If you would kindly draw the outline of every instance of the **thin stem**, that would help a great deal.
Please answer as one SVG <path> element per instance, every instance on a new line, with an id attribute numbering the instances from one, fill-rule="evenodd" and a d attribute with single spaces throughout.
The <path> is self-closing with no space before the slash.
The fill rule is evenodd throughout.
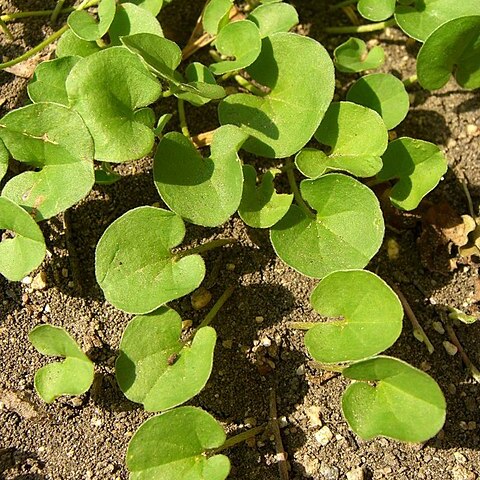
<path id="1" fill-rule="evenodd" d="M 4 21 L 0 19 L 0 27 L 3 31 L 9 40 L 13 41 L 14 39 L 13 35 Z"/>
<path id="2" fill-rule="evenodd" d="M 57 19 L 63 7 L 65 0 L 57 0 L 57 3 L 52 13 L 51 17 L 51 21 L 52 23 L 56 22 Z"/>
<path id="3" fill-rule="evenodd" d="M 45 39 L 45 40 L 35 47 L 16 58 L 7 62 L 0 64 L 0 70 L 7 68 L 22 62 L 26 60 L 42 50 L 47 46 L 52 43 L 56 40 L 64 33 L 68 30 L 69 26 L 65 24 L 62 28 Z"/>
<path id="4" fill-rule="evenodd" d="M 199 325 L 197 330 L 204 327 L 208 326 L 212 321 L 225 303 L 230 297 L 234 293 L 235 287 L 230 285 L 223 293 Z"/>
<path id="5" fill-rule="evenodd" d="M 233 446 L 243 442 L 261 433 L 265 430 L 266 426 L 261 426 L 253 428 L 241 433 L 227 439 L 224 444 L 220 447 L 212 451 L 213 454 L 216 454 L 222 451 L 230 448 Z"/>
<path id="6" fill-rule="evenodd" d="M 468 188 L 468 183 L 462 171 L 462 175 L 460 179 L 460 182 L 464 191 L 467 201 L 469 213 L 472 218 L 475 218 L 475 213 L 472 199 Z"/>
<path id="7" fill-rule="evenodd" d="M 188 138 L 190 139 L 190 134 L 187 123 L 186 118 L 184 102 L 183 100 L 179 98 L 178 101 L 178 109 L 180 124 L 181 130 L 183 135 Z"/>
<path id="8" fill-rule="evenodd" d="M 0 20 L 7 22 L 25 18 L 34 17 L 48 16 L 53 15 L 54 9 L 48 9 L 50 10 L 29 11 L 21 12 L 17 12 L 9 14 L 5 14 L 0 16 Z M 60 13 L 70 13 L 81 8 L 77 7 L 68 7 L 61 10 Z M 100 0 L 91 0 L 81 9 L 85 9 L 98 4 Z"/>
<path id="9" fill-rule="evenodd" d="M 280 480 L 288 480 L 289 478 L 288 468 L 287 455 L 284 449 L 279 425 L 277 415 L 277 407 L 275 390 L 271 388 L 270 393 L 270 424 L 274 437 L 276 452 L 276 457 L 278 464 L 279 470 Z"/>
<path id="10" fill-rule="evenodd" d="M 237 83 L 242 87 L 255 95 L 260 96 L 264 96 L 267 94 L 257 87 L 240 75 L 235 75 L 234 78 Z"/>
<path id="11" fill-rule="evenodd" d="M 319 362 L 313 362 L 315 368 L 328 371 L 329 372 L 342 373 L 343 371 L 346 367 L 338 365 L 339 364 L 326 364 Z"/>
<path id="12" fill-rule="evenodd" d="M 414 74 L 404 80 L 403 81 L 404 86 L 406 87 L 410 86 L 418 81 L 417 75 L 415 74 Z"/>
<path id="13" fill-rule="evenodd" d="M 330 10 L 335 10 L 351 5 L 355 4 L 358 1 L 356 0 L 345 0 L 333 5 L 329 6 Z"/>
<path id="14" fill-rule="evenodd" d="M 368 24 L 364 25 L 356 26 L 332 27 L 327 27 L 325 30 L 326 33 L 336 34 L 349 33 L 364 33 L 382 30 L 388 27 L 396 25 L 396 21 L 393 17 L 392 19 L 382 22 Z"/>
<path id="15" fill-rule="evenodd" d="M 405 297 L 398 287 L 393 284 L 391 286 L 398 296 L 401 302 L 405 312 L 411 323 L 413 328 L 413 334 L 416 339 L 425 344 L 429 353 L 431 354 L 434 352 L 434 348 L 426 333 L 418 321 L 413 311 Z"/>
<path id="16" fill-rule="evenodd" d="M 223 246 L 231 244 L 236 243 L 236 239 L 216 239 L 209 242 L 203 244 L 196 247 L 192 248 L 176 253 L 175 255 L 176 261 L 186 256 L 196 254 L 200 254 L 213 249 Z"/>
<path id="17" fill-rule="evenodd" d="M 319 323 L 315 322 L 287 322 L 286 325 L 287 328 L 302 330 L 308 330 L 312 328 Z"/>
<path id="18" fill-rule="evenodd" d="M 288 180 L 295 199 L 296 203 L 309 218 L 314 219 L 315 215 L 310 209 L 305 202 L 302 197 L 295 179 L 293 168 L 289 168 L 286 173 L 287 173 Z M 290 158 L 287 161 L 287 165 L 294 164 Z"/>

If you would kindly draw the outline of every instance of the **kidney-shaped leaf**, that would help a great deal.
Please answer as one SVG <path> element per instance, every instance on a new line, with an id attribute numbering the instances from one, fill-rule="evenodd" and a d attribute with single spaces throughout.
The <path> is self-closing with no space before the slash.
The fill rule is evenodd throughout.
<path id="1" fill-rule="evenodd" d="M 409 36 L 414 38 L 419 41 L 424 42 L 431 33 L 441 25 L 455 18 L 471 15 L 477 15 L 480 11 L 480 0 L 457 1 L 447 0 L 413 0 L 410 5 L 403 5 L 398 3 L 396 7 L 395 18 L 400 28 Z"/>
<path id="2" fill-rule="evenodd" d="M 278 32 L 287 32 L 297 24 L 299 20 L 297 12 L 292 5 L 285 3 L 272 3 L 258 6 L 248 17 L 248 20 L 253 21 L 259 28 L 261 38 L 264 38 Z"/>
<path id="3" fill-rule="evenodd" d="M 83 40 L 78 37 L 69 29 L 61 36 L 57 44 L 55 53 L 58 58 L 72 56 L 85 57 L 101 50 L 101 47 L 98 46 L 96 42 L 90 42 Z"/>
<path id="4" fill-rule="evenodd" d="M 38 325 L 29 334 L 29 340 L 40 353 L 51 356 L 65 357 L 64 361 L 49 364 L 41 368 L 36 372 L 34 381 L 35 389 L 43 400 L 47 403 L 51 403 L 58 397 L 64 395 L 79 395 L 85 393 L 91 386 L 94 376 L 94 366 L 90 359 L 85 355 L 72 337 L 62 328 L 49 325 Z"/>
<path id="5" fill-rule="evenodd" d="M 138 56 L 121 47 L 112 47 L 84 58 L 75 65 L 67 79 L 66 86 L 71 106 L 80 113 L 93 137 L 95 145 L 95 159 L 106 161 L 121 162 L 140 158 L 150 153 L 154 142 L 153 130 L 144 123 L 144 109 L 138 110 L 154 102 L 161 95 L 161 85 L 146 68 Z"/>
<path id="6" fill-rule="evenodd" d="M 4 144 L 2 140 L 0 138 L 0 181 L 2 180 L 6 173 L 8 169 L 9 161 L 9 153 Z"/>
<path id="7" fill-rule="evenodd" d="M 448 164 L 441 150 L 435 145 L 425 141 L 405 137 L 394 140 L 390 143 L 383 157 L 383 167 L 376 177 L 381 181 L 385 181 L 393 179 L 399 179 L 391 190 L 390 199 L 395 206 L 404 210 L 413 210 L 418 206 L 423 197 L 433 190 L 447 170 Z"/>
<path id="8" fill-rule="evenodd" d="M 90 191 L 94 183 L 93 150 L 92 138 L 82 119 L 75 111 L 54 103 L 37 103 L 10 112 L 0 120 L 0 136 L 13 158 L 39 169 L 38 171 L 26 171 L 14 177 L 5 185 L 2 194 L 29 211 L 37 221 L 50 218 L 65 210 L 86 196 Z"/>
<path id="9" fill-rule="evenodd" d="M 157 16 L 159 13 L 163 5 L 163 0 L 132 0 L 128 3 L 132 3 L 149 11 L 152 15 Z"/>
<path id="10" fill-rule="evenodd" d="M 263 40 L 261 55 L 246 71 L 259 83 L 271 89 L 270 93 L 263 97 L 243 93 L 228 96 L 219 105 L 219 116 L 221 124 L 236 124 L 251 136 L 245 143 L 243 148 L 252 153 L 271 158 L 280 158 L 293 155 L 309 141 L 317 128 L 333 97 L 334 83 L 334 74 L 332 61 L 324 48 L 313 39 L 290 33 L 277 33 Z"/>
<path id="11" fill-rule="evenodd" d="M 205 266 L 202 258 L 198 255 L 190 255 L 179 258 L 170 251 L 182 242 L 185 234 L 185 227 L 181 218 L 172 212 L 157 208 L 144 206 L 131 210 L 116 220 L 106 229 L 96 248 L 96 278 L 104 292 L 106 299 L 118 308 L 127 312 L 141 314 L 150 312 L 169 301 L 187 295 L 200 285 L 205 273 Z"/>
<path id="12" fill-rule="evenodd" d="M 217 129 L 213 135 L 210 158 L 203 158 L 189 139 L 177 132 L 168 133 L 162 138 L 156 153 L 154 163 L 154 176 L 155 184 L 162 198 L 169 208 L 189 222 L 205 226 L 217 226 L 228 220 L 238 208 L 242 197 L 243 179 L 242 168 L 237 152 L 248 136 L 240 129 L 232 125 L 226 125 Z"/>
<path id="13" fill-rule="evenodd" d="M 402 81 L 390 74 L 380 73 L 374 73 L 360 78 L 352 85 L 347 93 L 346 100 L 362 105 L 376 111 L 382 118 L 386 126 L 389 130 L 394 128 L 407 116 L 410 104 L 408 94 Z"/>
<path id="14" fill-rule="evenodd" d="M 0 241 L 0 273 L 6 277 L 9 281 L 19 281 L 29 273 L 40 265 L 44 258 L 46 252 L 46 248 L 43 235 L 39 227 L 27 212 L 22 208 L 10 200 L 4 197 L 0 197 L 0 230 L 6 230 L 12 233 L 14 237 Z"/>
<path id="15" fill-rule="evenodd" d="M 317 213 L 310 217 L 296 205 L 292 205 L 286 215 L 271 230 L 271 240 L 275 251 L 284 262 L 305 275 L 320 278 L 338 270 L 364 268 L 381 246 L 384 232 L 384 223 L 378 200 L 371 190 L 353 178 L 340 174 L 328 174 L 314 180 L 304 180 L 300 186 L 303 198 Z"/>
<path id="16" fill-rule="evenodd" d="M 128 447 L 126 461 L 127 467 L 130 473 L 130 480 L 187 480 L 223 480 L 228 476 L 230 469 L 230 463 L 228 457 L 221 455 L 204 455 L 210 450 L 222 446 L 225 441 L 225 433 L 222 427 L 210 414 L 196 407 L 184 406 L 169 411 L 151 418 L 142 424 L 133 437 Z"/>
<path id="17" fill-rule="evenodd" d="M 106 34 L 115 16 L 116 4 L 116 0 L 101 0 L 98 7 L 98 11 L 99 21 L 97 22 L 90 14 L 83 10 L 76 10 L 71 13 L 68 18 L 68 24 L 72 31 L 81 39 L 87 41 L 94 41 Z"/>
<path id="18" fill-rule="evenodd" d="M 285 216 L 291 205 L 293 198 L 293 194 L 277 194 L 274 187 L 274 173 L 267 171 L 262 177 L 261 184 L 257 187 L 256 182 L 257 175 L 254 167 L 249 165 L 243 166 L 244 182 L 242 198 L 238 211 L 239 215 L 246 224 L 255 228 L 268 228 L 272 226 Z"/>
<path id="19" fill-rule="evenodd" d="M 209 326 L 199 329 L 190 346 L 180 341 L 182 321 L 179 315 L 173 310 L 163 306 L 161 309 L 147 316 L 137 316 L 128 325 L 124 332 L 120 346 L 120 353 L 116 363 L 116 375 L 119 386 L 128 398 L 135 402 L 142 403 L 146 411 L 159 411 L 168 409 L 184 403 L 201 391 L 205 385 L 211 373 L 216 336 L 215 330 Z"/>
<path id="20" fill-rule="evenodd" d="M 460 86 L 469 89 L 474 89 L 480 87 L 480 15 L 456 18 L 443 24 L 431 33 L 420 50 L 417 59 L 417 73 L 419 83 L 426 89 L 434 90 L 443 87 L 448 81 L 452 72 Z M 478 11 L 480 14 L 480 5 Z"/>
<path id="21" fill-rule="evenodd" d="M 384 123 L 376 112 L 368 108 L 349 102 L 331 103 L 314 137 L 322 144 L 328 145 L 331 149 L 328 155 L 321 151 L 313 149 L 305 149 L 298 154 L 295 161 L 300 171 L 309 177 L 316 178 L 328 170 L 343 170 L 359 177 L 369 177 L 375 175 L 382 167 L 381 156 L 387 147 L 388 133 Z"/>
<path id="22" fill-rule="evenodd" d="M 67 106 L 69 105 L 65 84 L 67 78 L 72 68 L 81 58 L 77 56 L 66 56 L 49 61 L 45 61 L 39 64 L 35 70 L 34 76 L 31 82 L 28 86 L 28 94 L 33 103 L 46 102 L 58 103 Z"/>
<path id="23" fill-rule="evenodd" d="M 229 22 L 229 13 L 233 4 L 233 0 L 210 0 L 205 7 L 202 20 L 204 30 L 211 35 L 217 35 L 220 30 Z"/>
<path id="24" fill-rule="evenodd" d="M 359 0 L 357 7 L 360 14 L 365 18 L 372 21 L 379 21 L 386 20 L 394 14 L 395 8 L 396 0 Z"/>
<path id="25" fill-rule="evenodd" d="M 353 431 L 364 439 L 370 439 L 376 436 L 383 436 L 407 442 L 423 442 L 434 436 L 444 426 L 446 406 L 444 397 L 437 383 L 427 374 L 398 359 L 382 356 L 354 364 L 342 371 L 343 375 L 350 379 L 363 381 L 351 384 L 343 394 L 342 403 L 343 413 Z M 375 382 L 374 386 L 365 382 Z"/>
<path id="26" fill-rule="evenodd" d="M 262 46 L 259 29 L 254 23 L 246 20 L 226 24 L 220 31 L 215 42 L 216 49 L 223 55 L 236 58 L 233 60 L 225 60 L 209 65 L 210 70 L 216 75 L 222 75 L 227 72 L 239 70 L 250 65 L 256 60 L 260 53 Z"/>
<path id="27" fill-rule="evenodd" d="M 364 41 L 357 38 L 352 37 L 339 46 L 334 51 L 334 60 L 335 66 L 339 71 L 347 73 L 361 72 L 361 71 L 379 68 L 384 62 L 384 52 L 383 48 L 379 46 L 375 46 L 369 51 L 367 51 L 367 47 Z"/>
<path id="28" fill-rule="evenodd" d="M 403 309 L 398 297 L 384 281 L 371 272 L 362 270 L 336 271 L 324 278 L 316 287 L 311 296 L 311 304 L 319 314 L 329 317 L 342 317 L 338 320 L 318 323 L 305 334 L 305 344 L 311 356 L 316 360 L 323 363 L 338 363 L 355 361 L 375 355 L 390 347 L 399 337 L 402 327 Z"/>

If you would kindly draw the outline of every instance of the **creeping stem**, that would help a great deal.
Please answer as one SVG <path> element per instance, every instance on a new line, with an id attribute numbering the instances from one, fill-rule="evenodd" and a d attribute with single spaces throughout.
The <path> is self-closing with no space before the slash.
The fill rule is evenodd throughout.
<path id="1" fill-rule="evenodd" d="M 392 19 L 382 22 L 368 24 L 364 25 L 356 26 L 332 27 L 327 27 L 325 30 L 326 33 L 336 34 L 351 33 L 365 33 L 375 31 L 382 30 L 388 27 L 393 26 L 397 24 L 396 20 L 393 17 Z"/>
<path id="2" fill-rule="evenodd" d="M 294 195 L 295 200 L 297 204 L 308 217 L 314 219 L 315 217 L 314 213 L 310 209 L 305 202 L 302 197 L 297 184 L 295 180 L 293 169 L 293 161 L 289 158 L 286 165 L 286 171 L 289 183 L 292 191 Z"/>
<path id="3" fill-rule="evenodd" d="M 233 446 L 243 442 L 262 433 L 265 430 L 266 426 L 260 426 L 250 429 L 227 439 L 224 444 L 220 447 L 216 449 L 212 450 L 212 454 L 216 454 Z"/>
<path id="4" fill-rule="evenodd" d="M 203 244 L 196 247 L 192 248 L 176 253 L 175 258 L 178 260 L 186 256 L 195 254 L 199 254 L 219 247 L 234 243 L 236 243 L 236 239 L 216 239 L 209 242 Z"/>
<path id="5" fill-rule="evenodd" d="M 178 101 L 178 109 L 180 125 L 182 133 L 185 137 L 190 138 L 190 134 L 187 123 L 186 118 L 184 102 L 183 100 L 179 98 Z"/>
<path id="6" fill-rule="evenodd" d="M 56 21 L 58 17 L 59 14 L 61 13 L 65 0 L 57 0 L 57 3 L 52 13 L 51 17 L 51 21 L 52 23 Z"/>
<path id="7" fill-rule="evenodd" d="M 208 326 L 212 321 L 225 303 L 230 297 L 232 295 L 235 288 L 234 286 L 229 286 L 223 293 L 199 325 L 197 329 Z"/>

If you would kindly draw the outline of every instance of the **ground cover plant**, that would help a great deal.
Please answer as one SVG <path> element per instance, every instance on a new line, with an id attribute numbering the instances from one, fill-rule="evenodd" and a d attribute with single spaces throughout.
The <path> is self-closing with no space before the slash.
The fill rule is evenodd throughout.
<path id="1" fill-rule="evenodd" d="M 375 186 L 384 185 L 393 208 L 412 212 L 447 172 L 447 163 L 440 149 L 432 143 L 407 137 L 389 140 L 389 131 L 405 119 L 409 104 L 404 82 L 390 74 L 373 73 L 356 79 L 344 100 L 334 100 L 335 72 L 359 72 L 381 66 L 383 51 L 367 51 L 362 40 L 351 39 L 336 49 L 334 62 L 319 41 L 289 32 L 299 20 L 293 7 L 283 2 L 250 2 L 242 12 L 230 1 L 212 0 L 205 5 L 200 28 L 213 47 L 211 65 L 188 61 L 178 45 L 165 37 L 156 17 L 163 2 L 117 2 L 105 0 L 80 3 L 68 17 L 67 24 L 44 42 L 58 41 L 57 58 L 39 64 L 27 91 L 32 104 L 10 111 L 0 120 L 1 174 L 15 161 L 25 165 L 17 175 L 12 169 L 2 187 L 0 202 L 0 228 L 5 231 L 0 247 L 0 273 L 16 282 L 39 266 L 47 253 L 39 223 L 56 216 L 86 197 L 96 182 L 104 185 L 121 179 L 111 166 L 153 155 L 153 182 L 165 207 L 146 205 L 130 210 L 109 224 L 96 246 L 95 275 L 108 303 L 134 316 L 123 334 L 115 369 L 118 385 L 128 399 L 141 404 L 148 412 L 162 412 L 146 421 L 132 438 L 125 460 L 132 478 L 227 478 L 230 460 L 219 452 L 274 425 L 258 427 L 228 439 L 215 418 L 201 408 L 182 405 L 203 390 L 211 374 L 217 335 L 210 323 L 233 291 L 229 288 L 193 333 L 182 334 L 182 318 L 166 304 L 196 291 L 208 274 L 201 254 L 235 242 L 235 238 L 221 238 L 192 247 L 182 246 L 188 224 L 217 228 L 236 214 L 251 228 L 268 229 L 273 250 L 284 263 L 306 276 L 320 280 L 309 298 L 313 309 L 330 321 L 290 324 L 291 329 L 306 330 L 305 345 L 311 357 L 325 369 L 334 369 L 353 381 L 341 399 L 344 416 L 353 431 L 365 440 L 379 435 L 410 442 L 426 441 L 441 429 L 447 412 L 443 394 L 432 377 L 400 360 L 380 354 L 394 344 L 402 330 L 403 309 L 397 294 L 377 275 L 365 269 L 384 243 L 385 218 Z M 414 38 L 424 42 L 418 57 L 418 81 L 424 88 L 440 88 L 455 68 L 455 79 L 465 88 L 476 88 L 480 67 L 477 60 L 480 24 L 471 10 L 445 10 L 443 21 L 418 34 L 407 31 L 411 16 L 419 15 L 415 2 L 359 2 L 358 11 L 370 20 L 381 21 L 395 13 L 395 21 Z M 34 385 L 42 399 L 49 403 L 59 396 L 85 393 L 93 383 L 94 365 L 64 330 L 43 324 L 30 333 L 31 342 L 42 354 L 66 357 L 62 363 L 50 363 L 37 372 Z M 184 104 L 196 107 L 216 101 L 220 127 L 201 136 L 191 136 Z M 168 131 L 170 114 L 156 118 L 155 103 L 176 96 L 180 131 Z M 446 37 L 455 48 L 446 56 L 438 56 Z M 268 159 L 270 167 L 261 172 L 253 159 Z M 11 59 L 0 66 L 6 68 L 18 61 Z"/>

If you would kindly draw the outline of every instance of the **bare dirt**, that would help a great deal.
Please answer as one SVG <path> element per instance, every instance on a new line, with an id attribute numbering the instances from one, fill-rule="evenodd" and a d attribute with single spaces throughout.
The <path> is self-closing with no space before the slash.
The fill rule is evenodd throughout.
<path id="1" fill-rule="evenodd" d="M 421 234 L 427 229 L 420 216 L 393 220 L 395 227 L 387 230 L 384 246 L 369 268 L 400 288 L 436 348 L 432 355 L 413 336 L 411 326 L 406 318 L 401 340 L 387 352 L 429 372 L 439 383 L 447 399 L 448 413 L 444 429 L 426 444 L 406 444 L 382 438 L 365 442 L 351 433 L 341 413 L 340 400 L 348 381 L 314 367 L 303 346 L 303 333 L 286 328 L 287 321 L 318 321 L 307 300 L 316 281 L 298 274 L 275 257 L 266 231 L 252 231 L 236 217 L 221 228 L 210 229 L 188 226 L 187 241 L 193 243 L 216 237 L 236 237 L 238 244 L 208 253 L 206 285 L 217 299 L 228 284 L 237 288 L 214 322 L 219 337 L 212 376 L 206 388 L 191 402 L 211 412 L 232 433 L 269 420 L 269 389 L 275 389 L 284 445 L 291 466 L 290 479 L 332 480 L 350 478 L 412 480 L 473 480 L 480 475 L 480 434 L 479 387 L 462 364 L 459 355 L 449 356 L 441 343 L 449 338 L 434 328 L 444 306 L 453 306 L 477 316 L 480 297 L 477 263 L 459 263 L 452 271 L 450 259 L 459 260 L 457 248 Z M 50 254 L 39 270 L 46 272 L 47 288 L 35 291 L 30 285 L 0 280 L 0 477 L 8 480 L 127 479 L 124 454 L 131 435 L 149 415 L 125 398 L 115 382 L 114 363 L 122 332 L 131 317 L 106 304 L 94 276 L 94 248 L 103 231 L 116 218 L 133 207 L 161 202 L 152 182 L 151 158 L 118 167 L 124 177 L 113 186 L 96 186 L 89 197 L 60 217 L 42 224 Z M 398 136 L 406 135 L 434 142 L 444 150 L 450 167 L 442 183 L 427 199 L 434 206 L 446 201 L 458 215 L 468 213 L 468 203 L 460 180 L 465 177 L 477 215 L 480 198 L 480 170 L 478 166 L 480 139 L 478 135 L 480 103 L 479 92 L 466 92 L 452 82 L 438 92 L 427 92 L 415 86 L 410 89 L 412 107 L 408 118 L 395 130 Z M 33 374 L 47 361 L 28 343 L 27 334 L 34 326 L 44 322 L 65 327 L 96 363 L 96 379 L 90 392 L 78 398 L 63 397 L 51 405 L 43 404 L 33 390 Z M 279 479 L 273 440 L 257 437 L 255 444 L 237 446 L 228 452 L 232 465 L 231 478 L 267 480 Z M 302 21 L 299 30 L 321 41 L 330 51 L 345 38 L 323 35 L 324 26 L 349 22 L 341 12 L 331 17 L 323 0 L 294 0 Z M 414 73 L 414 56 L 419 46 L 411 45 L 397 29 L 392 29 L 363 37 L 386 48 L 388 63 L 381 69 L 405 78 Z M 160 15 L 167 36 L 184 46 L 201 10 L 203 1 L 174 0 Z M 14 44 L 0 40 L 1 54 L 10 58 L 35 45 L 53 30 L 44 19 L 13 23 Z M 0 108 L 3 113 L 26 102 L 26 79 L 8 73 L 0 72 Z M 456 332 L 473 362 L 480 365 L 480 324 L 457 326 Z M 214 106 L 186 110 L 193 134 L 216 127 Z M 1 12 L 39 9 L 53 6 L 55 2 L 0 0 Z M 188 296 L 171 305 L 196 325 L 209 309 L 194 312 Z M 354 76 L 341 76 L 336 96 L 342 100 Z M 159 103 L 158 114 L 176 108 L 172 102 Z M 200 52 L 198 58 L 208 61 L 207 53 Z"/>

